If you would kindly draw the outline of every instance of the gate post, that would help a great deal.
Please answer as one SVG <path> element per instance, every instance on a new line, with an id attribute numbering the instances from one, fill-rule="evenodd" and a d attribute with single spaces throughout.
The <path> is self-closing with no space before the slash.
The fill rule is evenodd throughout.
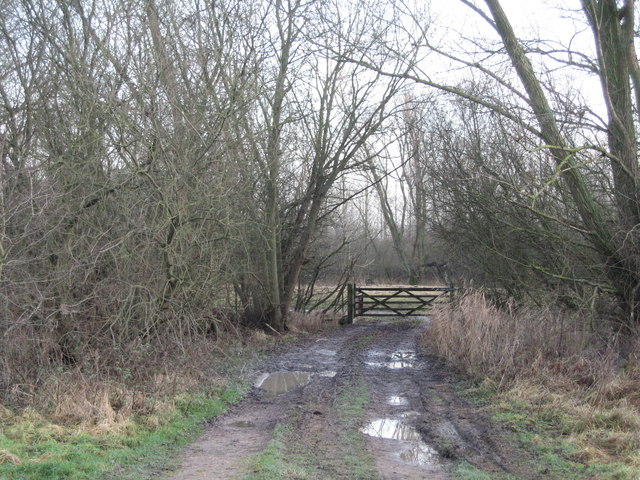
<path id="1" fill-rule="evenodd" d="M 348 287 L 347 294 L 347 324 L 352 324 L 354 319 L 355 299 L 355 284 L 350 283 L 346 286 Z"/>

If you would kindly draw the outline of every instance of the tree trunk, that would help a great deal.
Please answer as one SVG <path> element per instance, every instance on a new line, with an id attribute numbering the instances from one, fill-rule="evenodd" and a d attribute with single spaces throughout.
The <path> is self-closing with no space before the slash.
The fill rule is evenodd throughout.
<path id="1" fill-rule="evenodd" d="M 636 319 L 634 314 L 638 301 L 640 276 L 638 266 L 637 253 L 625 254 L 618 232 L 612 229 L 602 208 L 588 189 L 582 172 L 557 125 L 555 117 L 540 83 L 515 34 L 498 0 L 485 0 L 492 14 L 496 28 L 503 42 L 514 67 L 528 95 L 529 103 L 535 114 L 541 130 L 541 138 L 547 143 L 567 185 L 583 223 L 590 232 L 590 240 L 606 264 L 609 280 L 618 290 L 619 296 L 629 311 L 632 324 Z M 610 118 L 609 135 L 614 181 L 614 195 L 617 201 L 620 231 L 633 235 L 634 227 L 638 222 L 637 158 L 635 151 L 635 134 L 633 126 L 629 80 L 629 69 L 622 65 L 627 57 L 614 0 L 591 1 L 583 0 L 583 5 L 594 28 L 601 66 L 600 73 Z M 623 240 L 635 245 L 638 241 L 632 238 Z M 627 2 L 627 7 L 633 10 L 633 2 Z M 624 15 L 634 15 L 632 10 Z"/>

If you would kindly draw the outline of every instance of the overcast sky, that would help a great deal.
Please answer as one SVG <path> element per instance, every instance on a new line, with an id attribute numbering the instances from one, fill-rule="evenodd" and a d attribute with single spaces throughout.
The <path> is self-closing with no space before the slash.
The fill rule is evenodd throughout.
<path id="1" fill-rule="evenodd" d="M 591 31 L 586 23 L 579 0 L 501 0 L 501 4 L 509 18 L 518 37 L 525 43 L 533 39 L 543 39 L 549 42 L 552 47 L 567 47 L 594 56 L 594 45 Z M 498 41 L 497 33 L 475 12 L 458 0 L 432 0 L 430 9 L 433 16 L 436 36 L 442 42 L 462 55 L 476 46 L 469 40 L 488 40 Z M 529 57 L 534 64 L 541 62 L 543 58 L 545 66 L 551 69 L 556 69 L 554 75 L 559 86 L 565 83 L 580 90 L 589 101 L 590 106 L 600 114 L 604 114 L 604 108 L 599 81 L 595 76 L 586 74 L 575 69 L 555 64 L 546 57 L 538 57 L 530 53 Z M 449 77 L 451 83 L 451 75 L 464 75 L 464 70 L 451 74 L 451 65 L 443 62 L 440 66 L 441 75 Z M 476 4 L 484 10 L 488 11 L 484 0 L 476 0 Z M 437 62 L 431 65 L 436 68 Z"/>

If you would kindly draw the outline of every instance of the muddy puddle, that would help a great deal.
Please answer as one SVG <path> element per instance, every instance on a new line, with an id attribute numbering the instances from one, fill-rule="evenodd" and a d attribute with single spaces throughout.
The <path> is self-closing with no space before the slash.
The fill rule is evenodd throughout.
<path id="1" fill-rule="evenodd" d="M 410 351 L 402 351 L 394 352 L 392 355 L 392 359 L 396 360 L 407 361 L 411 361 L 416 359 L 416 353 L 413 351 L 408 350 Z"/>
<path id="2" fill-rule="evenodd" d="M 389 359 L 385 361 L 368 361 L 364 363 L 369 366 L 374 367 L 394 369 L 411 368 L 415 367 L 416 353 L 410 350 L 405 351 L 399 351 L 392 353 Z M 386 356 L 386 353 L 374 351 L 369 353 L 369 357 L 377 357 Z"/>
<path id="3" fill-rule="evenodd" d="M 315 377 L 333 378 L 337 375 L 337 371 L 325 370 L 316 373 L 296 371 L 284 371 L 272 373 L 266 373 L 259 377 L 255 383 L 255 387 L 265 390 L 265 397 L 272 398 L 290 391 L 296 388 L 307 384 Z"/>
<path id="4" fill-rule="evenodd" d="M 290 391 L 300 386 L 307 384 L 311 380 L 312 373 L 308 372 L 292 371 L 282 371 L 263 375 L 258 379 L 255 385 L 258 388 L 265 390 L 265 396 L 271 398 Z"/>
<path id="5" fill-rule="evenodd" d="M 362 429 L 362 433 L 372 437 L 397 441 L 397 455 L 403 462 L 423 466 L 433 466 L 440 463 L 439 456 L 435 450 L 424 442 L 421 436 L 414 427 L 405 424 L 399 419 L 385 418 L 375 420 Z"/>
<path id="6" fill-rule="evenodd" d="M 399 395 L 393 395 L 389 397 L 388 398 L 388 404 L 394 406 L 405 406 L 409 403 L 407 398 Z"/>

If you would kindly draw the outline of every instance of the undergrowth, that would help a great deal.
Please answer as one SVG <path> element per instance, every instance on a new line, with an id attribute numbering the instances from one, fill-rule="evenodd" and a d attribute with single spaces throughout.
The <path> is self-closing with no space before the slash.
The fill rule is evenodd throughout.
<path id="1" fill-rule="evenodd" d="M 165 409 L 164 417 L 160 425 L 152 427 L 141 419 L 130 419 L 117 430 L 90 431 L 53 423 L 31 409 L 4 422 L 3 432 L 0 436 L 0 447 L 3 452 L 9 452 L 14 457 L 0 465 L 0 478 L 11 480 L 40 480 L 67 479 L 74 480 L 95 479 L 115 470 L 118 474 L 111 478 L 123 478 L 125 474 L 120 471 L 135 462 L 155 463 L 157 469 L 163 459 L 200 433 L 204 420 L 222 414 L 229 404 L 240 398 L 240 394 L 235 388 L 219 392 L 215 397 L 203 396 L 183 396 Z"/>
<path id="2" fill-rule="evenodd" d="M 640 363 L 637 349 L 630 349 L 623 355 L 614 334 L 602 323 L 599 330 L 594 329 L 591 322 L 566 312 L 540 311 L 511 307 L 499 309 L 485 298 L 481 291 L 463 295 L 455 304 L 438 306 L 434 311 L 430 325 L 421 340 L 428 350 L 459 370 L 479 380 L 482 387 L 475 392 L 476 396 L 488 398 L 495 415 L 512 429 L 521 443 L 535 452 L 542 472 L 550 478 L 640 479 Z"/>
<path id="3" fill-rule="evenodd" d="M 242 396 L 249 387 L 245 376 L 264 356 L 260 353 L 274 348 L 274 339 L 261 333 L 249 333 L 228 337 L 225 343 L 200 339 L 179 351 L 165 351 L 162 361 L 131 359 L 119 375 L 102 373 L 76 367 L 52 371 L 48 382 L 32 392 L 28 403 L 23 394 L 14 405 L 0 406 L 0 478 L 8 480 L 109 479 L 149 478 L 149 472 L 171 467 L 172 458 L 177 449 L 199 434 L 205 421 L 222 413 Z"/>

